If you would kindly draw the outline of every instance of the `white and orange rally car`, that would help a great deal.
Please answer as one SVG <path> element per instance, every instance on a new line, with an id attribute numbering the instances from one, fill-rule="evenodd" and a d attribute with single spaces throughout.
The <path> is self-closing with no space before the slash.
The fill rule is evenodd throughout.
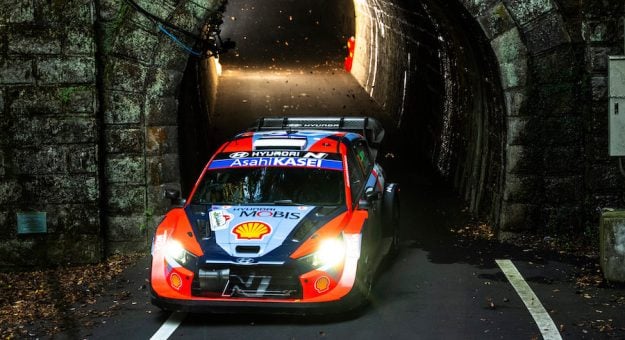
<path id="1" fill-rule="evenodd" d="M 153 304 L 167 310 L 200 312 L 267 311 L 303 314 L 351 309 L 363 304 L 369 296 L 374 275 L 387 255 L 397 250 L 399 241 L 399 186 L 385 181 L 383 170 L 374 160 L 384 134 L 380 123 L 371 118 L 307 118 L 261 118 L 254 127 L 222 145 L 205 167 L 189 197 L 167 213 L 157 229 L 153 240 L 150 282 Z M 169 190 L 166 196 L 173 200 L 178 199 L 179 192 Z"/>

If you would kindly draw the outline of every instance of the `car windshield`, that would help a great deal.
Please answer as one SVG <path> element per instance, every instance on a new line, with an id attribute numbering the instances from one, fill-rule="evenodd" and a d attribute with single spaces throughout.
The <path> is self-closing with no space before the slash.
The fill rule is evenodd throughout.
<path id="1" fill-rule="evenodd" d="M 334 170 L 287 167 L 248 167 L 244 168 L 211 170 L 206 173 L 198 187 L 191 201 L 192 204 L 261 204 L 310 205 L 323 206 L 344 204 L 344 187 L 343 172 Z"/>

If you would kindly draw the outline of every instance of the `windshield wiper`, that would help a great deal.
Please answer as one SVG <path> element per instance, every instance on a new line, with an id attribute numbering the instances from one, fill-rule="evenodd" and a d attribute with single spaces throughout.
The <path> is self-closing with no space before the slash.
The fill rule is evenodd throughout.
<path id="1" fill-rule="evenodd" d="M 288 199 L 284 199 L 282 200 L 277 200 L 273 202 L 275 206 L 276 205 L 287 205 L 300 206 L 304 204 L 299 203 L 294 203 L 292 200 Z"/>
<path id="2" fill-rule="evenodd" d="M 219 206 L 228 205 L 237 205 L 238 203 L 221 202 L 217 202 L 199 201 L 193 201 L 189 204 L 196 205 L 201 205 L 210 206 L 215 205 Z"/>

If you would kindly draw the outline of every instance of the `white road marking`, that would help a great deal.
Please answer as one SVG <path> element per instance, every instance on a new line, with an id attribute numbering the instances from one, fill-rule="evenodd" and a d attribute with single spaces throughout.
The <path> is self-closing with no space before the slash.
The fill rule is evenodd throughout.
<path id="1" fill-rule="evenodd" d="M 555 324 L 535 294 L 524 279 L 518 270 L 510 260 L 496 260 L 496 262 L 506 276 L 513 287 L 526 306 L 536 323 L 542 335 L 545 340 L 561 340 L 562 338 Z"/>
<path id="2" fill-rule="evenodd" d="M 165 340 L 169 338 L 175 331 L 179 326 L 185 318 L 187 314 L 182 312 L 173 312 L 170 316 L 158 330 L 149 340 Z"/>

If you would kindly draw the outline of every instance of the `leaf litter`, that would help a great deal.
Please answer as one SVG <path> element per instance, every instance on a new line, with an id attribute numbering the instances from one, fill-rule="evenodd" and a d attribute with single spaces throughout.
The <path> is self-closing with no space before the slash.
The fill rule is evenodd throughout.
<path id="1" fill-rule="evenodd" d="M 69 265 L 43 269 L 30 268 L 25 270 L 0 272 L 0 339 L 17 339 L 50 336 L 71 328 L 93 326 L 98 318 L 109 316 L 119 308 L 119 301 L 114 301 L 104 310 L 95 306 L 105 293 L 117 289 L 112 285 L 124 270 L 136 262 L 141 255 L 115 255 L 100 263 L 73 266 Z M 130 294 L 122 292 L 115 293 L 119 300 L 128 298 Z"/>

